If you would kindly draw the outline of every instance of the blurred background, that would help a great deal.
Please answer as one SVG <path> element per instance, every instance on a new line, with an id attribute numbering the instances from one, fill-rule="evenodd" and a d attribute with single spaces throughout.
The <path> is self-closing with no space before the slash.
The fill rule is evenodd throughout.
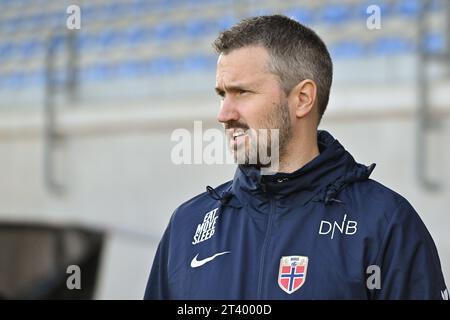
<path id="1" fill-rule="evenodd" d="M 185 128 L 192 131 L 194 120 L 203 120 L 203 128 L 221 128 L 215 118 L 220 103 L 214 92 L 216 56 L 210 44 L 219 32 L 245 17 L 263 14 L 282 13 L 311 27 L 324 39 L 333 57 L 335 68 L 330 104 L 319 128 L 329 130 L 362 164 L 378 163 L 372 177 L 406 197 L 418 211 L 435 240 L 447 283 L 450 279 L 450 56 L 449 52 L 450 0 L 388 0 L 317 0 L 313 1 L 229 0 L 93 0 L 87 1 L 41 0 L 0 0 L 0 298 L 27 298 L 142 299 L 156 247 L 174 209 L 184 201 L 204 191 L 206 185 L 215 186 L 232 178 L 235 165 L 174 165 L 170 156 L 175 143 L 170 139 L 174 128 Z M 82 290 L 67 290 L 67 266 L 80 265 Z M 80 29 L 69 30 L 66 25 L 68 5 L 78 5 L 81 10 Z M 371 18 L 379 8 L 379 28 L 372 28 Z"/>

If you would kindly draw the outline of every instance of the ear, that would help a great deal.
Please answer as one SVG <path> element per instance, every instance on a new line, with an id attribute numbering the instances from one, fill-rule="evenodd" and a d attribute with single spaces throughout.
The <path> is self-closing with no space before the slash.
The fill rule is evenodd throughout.
<path id="1" fill-rule="evenodd" d="M 294 107 L 296 117 L 301 118 L 307 116 L 313 109 L 316 103 L 317 91 L 317 87 L 314 81 L 309 79 L 305 79 L 292 89 L 289 99 Z"/>

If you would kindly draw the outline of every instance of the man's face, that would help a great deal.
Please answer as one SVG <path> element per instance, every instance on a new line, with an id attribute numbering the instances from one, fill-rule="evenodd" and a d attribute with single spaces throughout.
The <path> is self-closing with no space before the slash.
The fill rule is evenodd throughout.
<path id="1" fill-rule="evenodd" d="M 261 166 L 260 158 L 255 151 L 261 151 L 272 156 L 276 153 L 270 148 L 277 145 L 280 158 L 292 135 L 291 117 L 287 99 L 278 81 L 278 77 L 268 71 L 269 54 L 265 48 L 259 47 L 246 47 L 236 49 L 225 55 L 220 55 L 217 66 L 216 83 L 216 91 L 222 98 L 220 109 L 217 118 L 219 122 L 223 123 L 226 130 L 230 148 L 236 158 L 240 153 L 245 155 L 245 164 L 254 164 Z M 269 129 L 278 129 L 278 144 L 271 143 L 277 135 Z"/>

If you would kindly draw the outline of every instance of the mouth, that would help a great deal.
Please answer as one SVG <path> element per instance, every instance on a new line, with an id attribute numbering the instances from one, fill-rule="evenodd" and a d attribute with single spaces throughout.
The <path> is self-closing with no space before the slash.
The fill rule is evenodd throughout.
<path id="1" fill-rule="evenodd" d="M 247 134 L 247 132 L 242 130 L 237 130 L 239 131 L 235 131 L 232 135 L 233 140 L 237 141 L 236 140 L 236 139 Z"/>

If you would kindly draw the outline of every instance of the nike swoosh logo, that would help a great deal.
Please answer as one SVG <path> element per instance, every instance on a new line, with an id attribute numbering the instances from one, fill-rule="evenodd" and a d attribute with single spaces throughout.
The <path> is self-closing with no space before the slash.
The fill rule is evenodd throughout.
<path id="1" fill-rule="evenodd" d="M 191 262 L 191 266 L 192 268 L 196 268 L 201 266 L 211 261 L 217 257 L 225 254 L 230 253 L 230 251 L 224 251 L 226 252 L 216 253 L 216 254 L 212 256 L 201 260 L 197 260 L 198 254 L 193 258 Z"/>

